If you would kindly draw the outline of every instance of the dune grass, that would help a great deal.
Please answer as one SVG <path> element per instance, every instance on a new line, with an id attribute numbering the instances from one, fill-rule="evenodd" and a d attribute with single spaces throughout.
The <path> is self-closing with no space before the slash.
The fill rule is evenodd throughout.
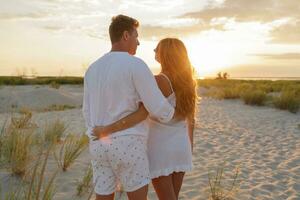
<path id="1" fill-rule="evenodd" d="M 61 105 L 55 104 L 53 104 L 48 107 L 42 110 L 45 112 L 54 111 L 63 111 L 69 109 L 73 109 L 77 107 L 75 106 L 65 104 Z"/>
<path id="2" fill-rule="evenodd" d="M 89 190 L 94 187 L 92 187 L 92 177 L 93 173 L 91 164 L 90 163 L 85 171 L 84 175 L 82 179 L 78 184 L 76 190 L 77 188 L 77 193 L 75 193 L 79 196 L 80 196 L 85 192 L 89 191 Z"/>
<path id="3" fill-rule="evenodd" d="M 295 113 L 299 110 L 300 104 L 300 95 L 296 93 L 298 92 L 293 90 L 291 91 L 287 90 L 282 92 L 279 97 L 274 97 L 274 106 L 280 109 L 284 110 L 288 110 L 293 113 Z"/>
<path id="4" fill-rule="evenodd" d="M 32 117 L 32 112 L 29 110 L 24 110 L 24 108 L 21 112 L 21 116 L 17 117 L 12 116 L 11 119 L 11 126 L 12 124 L 13 128 L 20 129 L 24 129 L 35 128 L 37 127 L 36 124 L 31 121 Z"/>
<path id="5" fill-rule="evenodd" d="M 51 88 L 58 89 L 60 88 L 60 84 L 55 81 L 52 81 L 49 85 Z"/>
<path id="6" fill-rule="evenodd" d="M 251 91 L 249 90 L 244 92 L 243 92 L 241 96 L 245 104 L 250 105 L 256 105 L 260 106 L 264 105 L 265 100 L 266 102 L 267 97 L 266 93 L 260 90 Z"/>
<path id="7" fill-rule="evenodd" d="M 224 169 L 225 169 L 224 165 L 217 169 L 216 173 L 214 174 L 209 173 L 208 178 L 209 179 L 210 195 L 209 199 L 212 200 L 233 200 L 239 186 L 238 179 L 239 172 L 239 168 L 236 168 L 235 173 L 234 171 L 233 177 L 231 183 L 225 182 L 226 181 L 224 177 Z"/>
<path id="8" fill-rule="evenodd" d="M 37 126 L 31 121 L 32 115 L 31 111 L 27 111 L 19 117 L 12 116 L 11 118 L 6 120 L 1 129 L 0 136 L 0 162 L 1 166 L 7 169 L 14 175 L 21 177 L 23 177 L 27 171 L 32 161 L 33 153 L 35 146 L 37 142 L 34 136 Z"/>
<path id="9" fill-rule="evenodd" d="M 85 135 L 81 135 L 81 136 L 69 134 L 65 139 L 60 149 L 59 155 L 54 154 L 55 157 L 59 167 L 64 171 L 66 171 L 70 166 L 86 148 L 88 143 L 88 137 Z"/>
<path id="10" fill-rule="evenodd" d="M 31 160 L 32 156 L 32 148 L 33 148 L 32 144 L 33 138 L 32 140 L 33 133 L 28 131 L 24 131 L 19 129 L 14 128 L 10 128 L 5 131 L 5 132 L 2 137 L 2 145 L 1 149 L 2 159 L 2 163 L 6 162 L 6 168 L 7 168 L 14 174 L 21 177 L 25 175 L 28 166 Z"/>
<path id="11" fill-rule="evenodd" d="M 262 105 L 273 106 L 276 108 L 284 109 L 294 113 L 299 110 L 300 88 L 300 81 L 283 81 L 285 80 L 273 81 L 259 80 L 255 81 L 249 80 L 224 80 L 207 79 L 203 80 L 198 80 L 198 86 L 207 88 L 209 90 L 203 95 L 219 99 L 239 99 L 243 100 L 245 104 L 252 105 Z M 279 98 L 276 98 L 277 94 L 281 94 Z"/>
<path id="12" fill-rule="evenodd" d="M 60 85 L 65 84 L 83 84 L 83 78 L 81 77 L 38 77 L 30 79 L 20 76 L 0 76 L 0 85 L 51 85 L 51 83 L 56 82 L 54 83 Z"/>
<path id="13" fill-rule="evenodd" d="M 49 200 L 53 199 L 56 191 L 55 184 L 55 180 L 58 174 L 61 170 L 66 171 L 86 147 L 89 139 L 84 135 L 80 136 L 74 135 L 68 135 L 61 145 L 59 141 L 66 128 L 64 124 L 58 120 L 52 123 L 45 128 L 45 133 L 42 129 L 37 135 L 33 135 L 38 132 L 37 129 L 29 129 L 26 124 L 30 123 L 30 120 L 25 120 L 27 123 L 8 124 L 1 125 L 0 134 L 0 154 L 1 168 L 3 167 L 13 174 L 18 179 L 12 178 L 15 182 L 5 191 L 1 191 L 0 199 L 15 200 Z M 76 189 L 82 193 L 91 190 L 87 199 L 91 199 L 93 193 L 93 186 L 91 183 L 92 173 L 90 167 L 86 172 L 80 184 Z M 51 155 L 54 154 L 56 148 L 60 146 L 60 165 L 55 169 L 50 171 L 47 168 L 47 164 Z M 10 122 L 9 118 L 6 122 Z"/>
<path id="14" fill-rule="evenodd" d="M 46 124 L 44 132 L 44 139 L 46 143 L 53 143 L 55 144 L 61 142 L 61 139 L 63 135 L 66 130 L 67 126 L 62 122 L 58 119 L 53 122 L 49 123 L 51 124 Z"/>
<path id="15" fill-rule="evenodd" d="M 32 169 L 27 172 L 26 176 L 30 178 L 26 179 L 20 179 L 18 184 L 11 185 L 4 195 L 4 199 L 11 200 L 52 200 L 55 194 L 55 190 L 54 181 L 58 173 L 58 169 L 54 171 L 52 175 L 46 181 L 46 167 L 52 147 L 53 146 L 49 146 L 40 148 L 37 155 L 37 159 L 35 161 Z"/>

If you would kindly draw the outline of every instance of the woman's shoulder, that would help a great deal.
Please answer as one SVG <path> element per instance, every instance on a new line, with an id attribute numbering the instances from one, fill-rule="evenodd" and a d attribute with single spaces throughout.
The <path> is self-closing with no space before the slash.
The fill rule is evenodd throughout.
<path id="1" fill-rule="evenodd" d="M 171 86 L 171 84 L 167 78 L 163 75 L 161 74 L 157 74 L 159 75 L 155 75 L 155 78 L 158 85 L 161 91 L 165 97 L 167 97 L 173 93 Z"/>

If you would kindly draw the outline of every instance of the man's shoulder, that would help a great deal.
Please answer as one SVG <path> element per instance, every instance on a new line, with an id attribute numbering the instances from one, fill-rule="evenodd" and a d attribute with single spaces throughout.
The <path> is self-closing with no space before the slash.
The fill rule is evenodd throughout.
<path id="1" fill-rule="evenodd" d="M 124 54 L 123 57 L 125 59 L 132 64 L 132 63 L 142 65 L 146 65 L 146 64 L 142 59 L 135 56 L 130 55 L 128 54 Z"/>
<path id="2" fill-rule="evenodd" d="M 133 69 L 138 68 L 148 68 L 147 64 L 140 58 L 139 58 L 135 56 L 131 56 L 131 65 Z"/>
<path id="3" fill-rule="evenodd" d="M 87 69 L 86 74 L 89 73 L 93 73 L 89 71 L 92 71 L 98 67 L 98 66 L 102 65 L 103 61 L 104 63 L 106 59 L 105 60 L 106 54 L 104 54 L 104 55 L 100 57 L 91 63 Z"/>

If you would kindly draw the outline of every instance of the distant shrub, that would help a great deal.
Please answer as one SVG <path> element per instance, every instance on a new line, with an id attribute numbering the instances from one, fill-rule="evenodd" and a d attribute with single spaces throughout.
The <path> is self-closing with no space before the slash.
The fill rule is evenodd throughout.
<path id="1" fill-rule="evenodd" d="M 43 110 L 44 111 L 46 112 L 51 111 L 63 111 L 68 109 L 72 109 L 76 108 L 76 106 L 64 104 L 64 105 L 51 104 L 53 105 L 51 105 Z"/>
<path id="2" fill-rule="evenodd" d="M 60 88 L 60 84 L 55 81 L 53 81 L 50 83 L 50 87 L 55 89 L 59 89 Z"/>
<path id="3" fill-rule="evenodd" d="M 222 90 L 221 90 L 219 94 L 220 95 L 219 97 L 223 99 L 236 99 L 240 97 L 240 93 L 238 89 L 236 88 L 226 88 Z"/>
<path id="4" fill-rule="evenodd" d="M 252 90 L 248 90 L 244 92 L 243 91 L 242 98 L 245 104 L 250 105 L 256 105 L 260 106 L 265 104 L 264 103 L 267 97 L 265 92 L 261 91 L 262 90 L 258 90 L 250 91 Z"/>
<path id="5" fill-rule="evenodd" d="M 42 85 L 51 84 L 51 82 L 55 82 L 58 84 L 83 84 L 83 78 L 81 77 L 40 77 L 28 78 L 20 76 L 0 76 L 0 85 Z"/>
<path id="6" fill-rule="evenodd" d="M 299 110 L 300 104 L 300 99 L 297 95 L 296 91 L 283 91 L 279 97 L 274 97 L 273 104 L 274 102 L 274 106 L 280 109 L 284 110 L 288 110 L 293 113 L 295 113 Z"/>

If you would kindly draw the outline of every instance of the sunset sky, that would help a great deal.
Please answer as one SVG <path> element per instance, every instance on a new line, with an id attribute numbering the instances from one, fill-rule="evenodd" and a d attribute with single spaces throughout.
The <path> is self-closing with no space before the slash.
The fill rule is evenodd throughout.
<path id="1" fill-rule="evenodd" d="M 87 66 L 99 57 L 110 50 L 110 43 L 108 35 L 108 27 L 112 16 L 119 14 L 124 14 L 134 17 L 140 21 L 139 35 L 140 45 L 136 56 L 140 57 L 147 63 L 154 73 L 159 70 L 159 65 L 154 59 L 153 50 L 159 40 L 165 37 L 177 37 L 183 40 L 187 47 L 191 61 L 200 76 L 213 76 L 220 71 L 227 72 L 233 77 L 300 77 L 300 0 L 165 0 L 44 0 L 0 0 L 0 75 L 18 75 L 24 73 L 28 75 L 53 76 L 59 75 L 74 76 L 82 76 Z"/>

